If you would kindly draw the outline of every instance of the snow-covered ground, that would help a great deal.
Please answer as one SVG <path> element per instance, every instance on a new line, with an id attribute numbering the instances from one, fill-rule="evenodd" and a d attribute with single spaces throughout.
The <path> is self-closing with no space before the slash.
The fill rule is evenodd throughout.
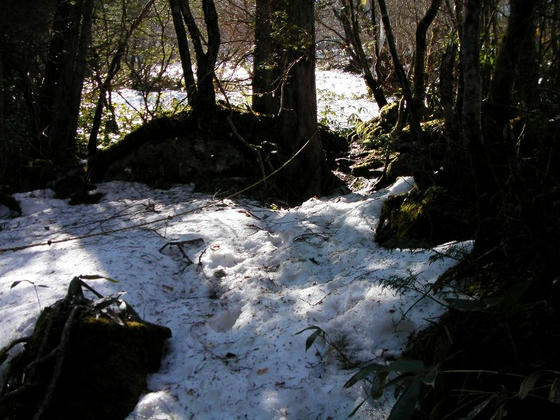
<path id="1" fill-rule="evenodd" d="M 334 129 L 344 129 L 353 127 L 356 119 L 367 121 L 378 115 L 379 109 L 373 98 L 368 96 L 367 88 L 362 77 L 358 75 L 344 72 L 340 70 L 324 70 L 318 69 L 316 72 L 316 78 L 318 109 L 318 120 L 323 123 Z"/>
<path id="2" fill-rule="evenodd" d="M 379 247 L 373 239 L 383 200 L 389 194 L 408 190 L 413 180 L 405 178 L 386 190 L 371 194 L 355 193 L 339 197 L 312 199 L 293 209 L 269 209 L 247 200 L 221 201 L 193 192 L 190 186 L 177 186 L 169 190 L 155 190 L 139 184 L 108 182 L 97 186 L 106 195 L 99 204 L 71 206 L 65 201 L 53 198 L 50 189 L 15 195 L 24 210 L 21 218 L 0 220 L 0 248 L 52 241 L 106 231 L 105 235 L 0 253 L 0 347 L 31 332 L 41 308 L 51 304 L 65 295 L 69 281 L 76 275 L 98 274 L 119 280 L 118 284 L 97 280 L 91 285 L 105 295 L 126 290 L 125 298 L 144 319 L 170 327 L 173 334 L 160 371 L 149 378 L 149 392 L 143 396 L 129 419 L 344 419 L 366 395 L 359 385 L 344 390 L 343 385 L 355 371 L 344 370 L 333 349 L 320 340 L 305 352 L 306 333 L 294 335 L 310 325 L 320 326 L 351 360 L 383 362 L 387 357 L 399 356 L 409 335 L 442 313 L 443 308 L 428 298 L 416 303 L 421 295 L 411 291 L 401 295 L 381 283 L 389 278 L 416 276 L 416 286 L 422 288 L 454 263 L 449 257 L 429 262 L 435 251 L 387 250 Z M 393 402 L 390 393 L 378 403 L 366 404 L 357 412 L 357 418 L 386 418 Z M 112 230 L 156 220 L 151 224 L 111 234 Z M 438 253 L 463 245 L 456 244 L 439 246 Z M 22 283 L 11 289 L 12 282 L 25 279 L 36 284 Z"/>
<path id="3" fill-rule="evenodd" d="M 118 182 L 102 183 L 97 190 L 106 194 L 99 204 L 71 206 L 48 190 L 17 194 L 24 214 L 17 219 L 0 219 L 0 249 L 49 242 L 53 244 L 0 253 L 0 347 L 31 332 L 40 310 L 63 297 L 73 276 L 97 274 L 119 280 L 119 284 L 98 280 L 92 285 L 104 295 L 127 291 L 126 299 L 144 319 L 170 327 L 173 333 L 160 371 L 149 378 L 149 389 L 128 419 L 332 419 L 345 418 L 367 393 L 358 385 L 346 390 L 342 387 L 355 370 L 345 370 L 332 346 L 319 339 L 306 353 L 305 342 L 311 332 L 295 335 L 308 326 L 319 326 L 352 362 L 382 362 L 401 353 L 410 334 L 441 314 L 444 308 L 416 291 L 399 294 L 385 282 L 397 278 L 414 279 L 414 286 L 422 291 L 455 261 L 449 258 L 429 259 L 453 249 L 470 247 L 469 243 L 443 245 L 432 251 L 381 249 L 373 239 L 383 201 L 389 194 L 407 191 L 412 185 L 412 178 L 403 178 L 390 188 L 372 194 L 366 189 L 344 196 L 310 200 L 293 209 L 270 209 L 246 200 L 215 200 L 207 195 L 193 193 L 191 186 L 177 186 L 167 191 L 151 189 L 143 185 Z M 356 116 L 367 120 L 379 112 L 359 76 L 321 70 L 317 71 L 318 118 L 337 128 L 345 128 Z M 386 419 L 394 400 L 389 392 L 381 401 L 363 405 L 356 418 Z M 115 101 L 125 104 L 124 98 L 141 108 L 139 94 L 124 89 Z M 242 90 L 229 100 L 239 104 L 248 98 Z M 222 79 L 247 76 L 239 72 L 221 74 Z M 164 100 L 182 99 L 177 92 L 168 91 Z M 13 282 L 28 280 L 11 288 Z M 6 368 L 6 363 L 0 367 L 0 376 Z"/>

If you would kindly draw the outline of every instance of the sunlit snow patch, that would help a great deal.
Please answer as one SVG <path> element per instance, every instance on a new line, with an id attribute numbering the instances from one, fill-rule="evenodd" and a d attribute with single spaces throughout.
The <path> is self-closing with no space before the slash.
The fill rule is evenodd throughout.
<path id="1" fill-rule="evenodd" d="M 100 232 L 105 235 L 4 254 L 0 260 L 0 346 L 31 331 L 39 310 L 35 291 L 30 283 L 10 290 L 13 281 L 25 279 L 48 286 L 38 290 L 42 308 L 65 296 L 68 279 L 79 274 L 99 274 L 119 280 L 118 284 L 99 282 L 95 286 L 105 296 L 125 289 L 129 302 L 144 319 L 170 327 L 174 333 L 160 371 L 149 378 L 149 390 L 128 419 L 320 418 L 345 418 L 364 397 L 360 387 L 342 388 L 354 371 L 345 369 L 328 343 L 319 341 L 305 352 L 306 334 L 294 334 L 313 324 L 323 329 L 354 362 L 380 361 L 400 355 L 410 333 L 424 327 L 443 312 L 443 307 L 411 290 L 398 295 L 386 280 L 412 277 L 419 287 L 425 287 L 456 261 L 442 257 L 430 263 L 433 251 L 381 249 L 374 241 L 374 233 L 385 197 L 408 190 L 413 184 L 411 178 L 402 178 L 390 188 L 368 195 L 352 194 L 344 196 L 309 200 L 297 208 L 274 211 L 247 200 L 214 202 L 210 196 L 194 193 L 191 186 L 178 186 L 167 191 L 155 190 L 139 184 L 113 182 L 101 184 L 98 189 L 106 196 L 96 205 L 71 206 L 42 192 L 20 194 L 24 216 L 6 222 L 0 232 L 0 243 L 15 246 Z M 363 405 L 356 418 L 386 418 L 393 401 L 389 396 L 374 405 Z M 193 264 L 187 264 L 180 252 L 169 252 L 164 244 L 201 239 L 184 251 Z M 141 228 L 117 232 L 118 228 L 159 220 Z M 447 244 L 436 249 L 441 255 L 462 244 Z"/>

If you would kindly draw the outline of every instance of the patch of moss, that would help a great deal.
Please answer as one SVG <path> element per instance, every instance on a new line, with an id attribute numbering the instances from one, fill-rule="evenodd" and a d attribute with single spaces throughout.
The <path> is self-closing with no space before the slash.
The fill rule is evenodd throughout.
<path id="1" fill-rule="evenodd" d="M 380 119 L 387 125 L 391 126 L 391 127 L 395 125 L 397 121 L 398 115 L 399 101 L 395 101 L 382 107 L 380 111 Z"/>
<path id="2" fill-rule="evenodd" d="M 396 122 L 398 111 L 398 102 L 394 102 L 383 107 L 380 111 L 380 115 L 366 122 L 358 122 L 355 128 L 355 132 L 352 137 L 364 146 L 370 149 L 375 149 L 381 147 L 385 147 L 390 140 L 389 134 Z"/>
<path id="3" fill-rule="evenodd" d="M 380 175 L 373 172 L 383 166 L 385 157 L 381 152 L 376 151 L 372 151 L 364 158 L 359 161 L 351 167 L 351 171 L 352 175 L 357 176 L 371 177 L 373 175 Z"/>
<path id="4" fill-rule="evenodd" d="M 389 197 L 384 204 L 376 234 L 376 240 L 383 245 L 390 248 L 405 248 L 428 247 L 453 240 L 462 240 L 470 238 L 474 233 L 474 224 L 471 214 L 458 198 L 452 196 L 445 188 L 433 186 L 424 191 L 415 188 L 408 193 Z"/>
<path id="5" fill-rule="evenodd" d="M 165 340 L 171 336 L 170 329 L 137 319 L 122 323 L 89 308 L 88 300 L 80 301 L 75 320 L 71 325 L 70 335 L 63 349 L 63 354 L 53 352 L 64 340 L 63 330 L 74 305 L 63 299 L 44 310 L 38 320 L 30 343 L 26 344 L 24 351 L 12 359 L 0 397 L 0 418 L 9 420 L 32 419 L 43 403 L 54 376 L 59 358 L 63 357 L 63 364 L 51 398 L 44 414 L 44 418 L 66 420 L 78 418 L 88 420 L 102 419 L 115 420 L 123 419 L 132 411 L 140 396 L 146 389 L 146 374 L 158 370 Z M 30 368 L 38 357 L 44 360 Z M 51 353 L 52 357 L 44 358 Z"/>

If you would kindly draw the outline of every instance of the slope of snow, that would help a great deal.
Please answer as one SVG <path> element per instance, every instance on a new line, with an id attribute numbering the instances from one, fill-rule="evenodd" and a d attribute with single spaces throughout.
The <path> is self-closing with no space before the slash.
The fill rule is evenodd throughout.
<path id="1" fill-rule="evenodd" d="M 417 291 L 400 295 L 380 283 L 389 278 L 415 276 L 418 287 L 431 283 L 454 262 L 449 257 L 429 263 L 434 251 L 384 250 L 374 242 L 374 233 L 384 197 L 409 189 L 413 180 L 403 178 L 390 188 L 370 195 L 351 194 L 345 196 L 310 200 L 293 209 L 273 210 L 245 200 L 219 201 L 193 192 L 190 186 L 177 186 L 167 191 L 155 190 L 139 184 L 111 182 L 98 185 L 105 197 L 99 204 L 74 206 L 53 198 L 49 189 L 16 195 L 22 206 L 23 217 L 1 221 L 0 242 L 2 248 L 75 237 L 100 232 L 106 235 L 8 252 L 0 253 L 0 347 L 31 332 L 40 310 L 64 296 L 70 279 L 79 274 L 97 274 L 116 279 L 120 282 L 92 281 L 92 286 L 105 295 L 126 290 L 125 299 L 147 320 L 169 326 L 173 333 L 160 371 L 149 378 L 149 393 L 143 396 L 129 419 L 222 419 L 226 418 L 325 419 L 345 418 L 366 394 L 359 386 L 342 389 L 354 370 L 344 370 L 331 346 L 319 340 L 305 352 L 306 333 L 294 335 L 311 324 L 323 328 L 351 360 L 367 362 L 400 355 L 410 334 L 442 313 L 443 308 L 427 298 L 416 303 L 421 296 Z M 357 418 L 386 418 L 393 401 L 389 393 L 382 401 L 365 405 L 358 411 Z M 154 224 L 119 232 L 112 230 L 156 219 Z M 439 246 L 438 253 L 462 246 L 468 249 L 469 243 Z M 10 288 L 13 281 L 29 281 Z"/>

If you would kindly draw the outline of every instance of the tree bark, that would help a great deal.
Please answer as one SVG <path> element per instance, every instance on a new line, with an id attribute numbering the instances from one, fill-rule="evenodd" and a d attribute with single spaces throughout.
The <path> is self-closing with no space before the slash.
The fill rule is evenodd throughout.
<path id="1" fill-rule="evenodd" d="M 186 31 L 183 22 L 179 0 L 169 0 L 175 32 L 177 37 L 178 48 L 183 72 L 183 76 L 189 104 L 192 104 L 196 90 L 196 83 L 194 78 L 194 74 L 192 70 L 192 61 L 190 53 Z"/>
<path id="2" fill-rule="evenodd" d="M 58 166 L 66 166 L 75 162 L 75 138 L 84 76 L 86 52 L 89 45 L 93 7 L 93 0 L 72 1 L 68 0 L 58 0 L 52 29 L 53 35 L 51 41 L 43 86 L 41 90 L 40 113 L 41 128 L 47 140 L 45 155 L 51 157 Z"/>
<path id="3" fill-rule="evenodd" d="M 373 31 L 375 58 L 375 63 L 374 67 L 377 81 L 381 84 L 382 79 L 381 64 L 381 53 L 382 45 L 380 45 L 380 39 L 379 35 L 380 31 L 377 19 L 377 15 L 375 9 L 375 2 L 371 0 L 370 14 L 370 18 Z"/>
<path id="4" fill-rule="evenodd" d="M 481 106 L 482 99 L 480 73 L 480 22 L 481 4 L 479 0 L 465 0 L 464 20 L 463 24 L 462 49 L 463 86 L 462 109 L 462 126 L 465 140 L 467 144 L 479 146 L 482 142 Z"/>
<path id="5" fill-rule="evenodd" d="M 285 4 L 287 15 L 286 25 L 290 32 L 290 40 L 285 51 L 286 56 L 284 73 L 287 74 L 281 100 L 280 119 L 283 140 L 282 149 L 290 156 L 309 142 L 302 154 L 286 168 L 289 185 L 295 196 L 299 199 L 321 194 L 325 192 L 330 175 L 322 147 L 321 140 L 318 134 L 315 77 L 315 47 L 314 0 L 286 0 Z"/>
<path id="6" fill-rule="evenodd" d="M 214 86 L 215 68 L 220 42 L 220 34 L 217 14 L 213 0 L 202 0 L 202 6 L 207 34 L 207 48 L 205 53 L 203 45 L 203 38 L 192 13 L 190 6 L 189 0 L 179 0 L 182 15 L 188 30 L 195 54 L 197 67 L 196 73 L 197 77 L 196 86 L 196 90 L 192 100 L 192 106 L 194 111 L 203 113 L 213 110 L 216 105 L 216 100 Z"/>
<path id="7" fill-rule="evenodd" d="M 526 47 L 531 46 L 534 27 L 533 20 L 536 4 L 536 0 L 512 0 L 510 3 L 510 15 L 506 32 L 496 60 L 494 74 L 490 88 L 489 97 L 489 101 L 492 106 L 492 111 L 493 123 L 498 131 L 506 124 L 511 114 L 513 87 L 521 56 L 532 54 L 521 47 Z"/>
<path id="8" fill-rule="evenodd" d="M 277 0 L 257 0 L 255 14 L 255 43 L 253 67 L 252 96 L 252 107 L 254 111 L 269 114 L 277 114 L 280 109 L 280 89 L 282 73 L 281 69 L 279 53 L 281 48 L 274 35 L 273 22 L 275 18 L 275 14 L 281 10 L 281 3 Z"/>
<path id="9" fill-rule="evenodd" d="M 427 43 L 426 38 L 427 31 L 438 13 L 442 0 L 432 0 L 430 5 L 426 13 L 417 26 L 416 33 L 416 47 L 414 69 L 414 100 L 419 119 L 421 119 L 424 113 L 425 105 L 425 59 Z"/>
<path id="10" fill-rule="evenodd" d="M 455 123 L 454 118 L 454 77 L 453 72 L 456 60 L 457 50 L 457 44 L 454 42 L 448 45 L 442 56 L 441 61 L 439 77 L 439 90 L 445 123 L 449 133 L 453 132 Z"/>
<path id="11" fill-rule="evenodd" d="M 356 6 L 353 0 L 344 0 L 345 5 L 340 12 L 333 8 L 336 16 L 342 24 L 345 34 L 346 42 L 353 52 L 357 60 L 363 74 L 366 84 L 373 94 L 377 104 L 381 108 L 387 104 L 387 100 L 382 89 L 380 84 L 373 73 L 368 62 L 363 46 L 360 34 L 360 28 L 358 20 Z"/>

